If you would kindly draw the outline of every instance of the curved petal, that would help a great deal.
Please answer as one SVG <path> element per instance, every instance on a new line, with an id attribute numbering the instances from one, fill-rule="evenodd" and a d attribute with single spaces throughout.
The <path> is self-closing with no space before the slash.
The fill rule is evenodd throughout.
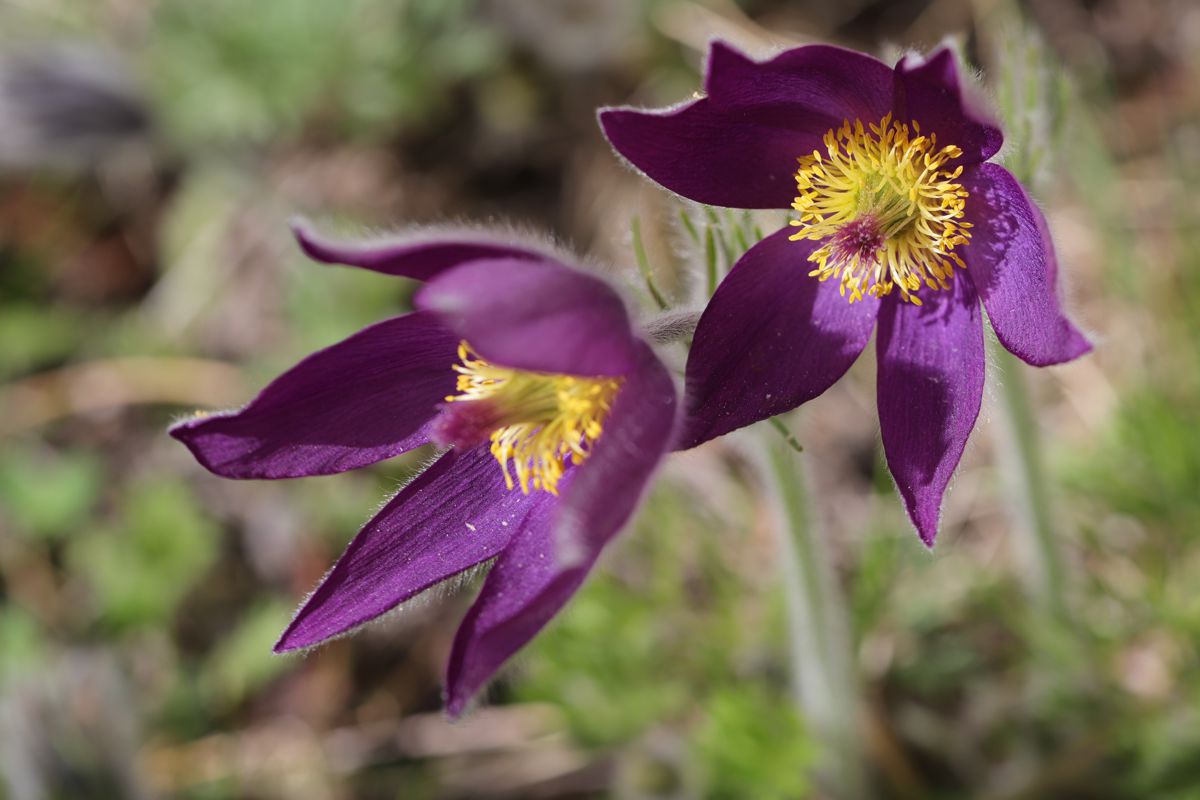
<path id="1" fill-rule="evenodd" d="M 585 561 L 600 549 L 631 516 L 660 460 L 675 443 L 678 418 L 678 394 L 674 378 L 648 344 L 638 341 L 637 362 L 625 382 L 592 452 L 563 496 L 563 503 L 557 522 L 561 558 L 564 562 Z"/>
<path id="2" fill-rule="evenodd" d="M 426 425 L 436 412 L 436 405 L 455 389 L 458 338 L 430 314 L 419 312 L 378 323 L 308 357 L 267 386 L 249 405 L 238 411 L 189 419 L 171 428 L 171 435 L 185 444 L 204 467 L 221 476 L 233 478 L 286 478 L 328 474 L 354 469 L 392 457 L 429 442 Z"/>
<path id="3" fill-rule="evenodd" d="M 501 665 L 543 628 L 580 586 L 605 545 L 631 516 L 660 460 L 670 445 L 676 414 L 676 393 L 672 377 L 644 343 L 636 369 L 630 374 L 594 452 L 570 477 L 558 511 L 547 505 L 532 511 L 523 529 L 500 556 L 458 632 L 447 671 L 447 711 L 456 717 Z"/>
<path id="4" fill-rule="evenodd" d="M 910 54 L 901 59 L 895 70 L 895 111 L 897 119 L 907 122 L 918 121 L 922 130 L 935 132 L 942 145 L 955 144 L 964 151 L 960 163 L 972 164 L 984 161 L 997 153 L 1004 142 L 1002 131 L 980 98 L 974 96 L 971 87 L 964 85 L 954 53 L 949 47 L 941 47 L 924 59 Z"/>
<path id="5" fill-rule="evenodd" d="M 443 274 L 424 286 L 415 297 L 416 306 L 439 315 L 450 328 L 486 360 L 512 368 L 545 372 L 588 375 L 622 375 L 630 369 L 634 360 L 636 339 L 623 301 L 604 280 L 554 262 L 495 259 L 475 261 Z"/>
<path id="6" fill-rule="evenodd" d="M 320 262 L 353 266 L 385 274 L 425 281 L 448 269 L 482 258 L 505 258 L 542 260 L 548 257 L 534 248 L 487 237 L 471 230 L 427 230 L 419 235 L 386 237 L 356 241 L 335 241 L 319 234 L 305 221 L 293 221 L 293 232 L 302 250 L 311 258 Z"/>
<path id="7" fill-rule="evenodd" d="M 313 594 L 306 600 L 274 648 L 277 653 L 309 647 L 345 633 L 385 613 L 420 592 L 495 556 L 507 545 L 528 514 L 539 505 L 548 505 L 549 495 L 526 495 L 506 489 L 501 469 L 485 446 L 460 453 L 453 449 L 431 465 L 404 488 L 361 530 Z"/>
<path id="8" fill-rule="evenodd" d="M 591 564 L 563 569 L 556 562 L 551 507 L 545 503 L 531 510 L 523 525 L 494 563 L 475 602 L 468 611 L 456 635 L 447 670 L 445 696 L 446 711 L 452 717 L 459 716 L 476 693 L 512 655 L 537 634 L 581 585 Z M 570 484 L 570 473 L 559 485 Z"/>
<path id="9" fill-rule="evenodd" d="M 921 292 L 922 307 L 895 299 L 885 302 L 880 312 L 877 352 L 878 366 L 877 396 L 879 418 L 886 458 L 908 512 L 924 544 L 932 546 L 936 537 L 943 494 L 962 454 L 980 409 L 985 373 L 984 341 L 978 300 L 969 275 L 958 272 L 949 291 Z"/>
<path id="10" fill-rule="evenodd" d="M 812 265 L 807 259 L 818 243 L 805 240 L 790 242 L 791 228 L 784 228 L 756 244 L 740 259 L 717 290 L 699 321 L 687 365 L 685 430 L 680 445 L 687 448 L 793 408 L 823 393 L 844 374 L 868 343 L 880 302 L 870 297 L 852 304 L 840 295 L 837 281 L 820 281 L 808 275 Z"/>
<path id="11" fill-rule="evenodd" d="M 1064 315 L 1059 298 L 1057 261 L 1044 217 L 1014 177 L 1000 165 L 984 164 L 965 175 L 962 182 L 969 193 L 967 215 L 973 225 L 971 241 L 963 249 L 963 256 L 999 341 L 1012 353 L 1031 365 L 1044 366 L 1069 361 L 1090 351 L 1092 346 Z"/>
<path id="12" fill-rule="evenodd" d="M 756 62 L 725 43 L 714 41 L 709 56 L 705 85 L 709 96 L 675 108 L 651 111 L 622 108 L 603 109 L 599 116 L 602 129 L 616 151 L 651 179 L 678 194 L 701 203 L 740 208 L 789 208 L 796 194 L 794 178 L 797 158 L 821 146 L 822 135 L 847 119 L 871 122 L 882 118 L 892 106 L 892 69 L 867 55 L 821 44 L 794 48 L 764 62 Z"/>
<path id="13" fill-rule="evenodd" d="M 890 109 L 893 90 L 892 70 L 886 64 L 867 54 L 831 45 L 815 44 L 788 49 L 763 62 L 756 61 L 727 43 L 718 40 L 711 43 L 705 81 L 705 89 L 710 100 L 720 108 L 729 110 L 776 106 L 791 106 L 834 119 L 836 127 L 846 120 L 879 121 Z"/>

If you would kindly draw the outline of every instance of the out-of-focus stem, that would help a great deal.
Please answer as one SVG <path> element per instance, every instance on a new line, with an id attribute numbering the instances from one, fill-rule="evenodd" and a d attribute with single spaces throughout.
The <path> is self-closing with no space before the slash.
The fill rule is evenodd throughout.
<path id="1" fill-rule="evenodd" d="M 1066 608 L 1063 563 L 1055 533 L 1054 517 L 1049 487 L 1043 468 L 1036 421 L 1020 362 L 993 338 L 990 343 L 993 358 L 999 369 L 1001 389 L 1001 403 L 1005 433 L 1000 439 L 999 455 L 1019 517 L 1016 527 L 1016 539 L 1025 567 L 1022 571 L 1035 598 L 1045 611 L 1060 619 L 1065 618 Z"/>
<path id="2" fill-rule="evenodd" d="M 815 775 L 832 797 L 858 800 L 871 795 L 859 728 L 862 708 L 848 616 L 829 555 L 809 513 L 805 476 L 795 448 L 765 426 L 758 426 L 760 445 L 766 461 L 765 472 L 779 539 L 781 576 L 787 605 L 793 688 L 801 713 L 822 746 Z"/>

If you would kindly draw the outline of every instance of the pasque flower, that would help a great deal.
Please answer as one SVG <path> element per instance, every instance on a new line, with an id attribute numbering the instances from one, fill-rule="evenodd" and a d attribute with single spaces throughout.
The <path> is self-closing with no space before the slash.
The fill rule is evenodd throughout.
<path id="1" fill-rule="evenodd" d="M 239 411 L 195 417 L 171 430 L 211 472 L 230 478 L 284 478 L 330 474 L 368 465 L 432 442 L 449 449 L 401 490 L 369 521 L 299 611 L 275 647 L 278 652 L 310 647 L 366 623 L 434 585 L 492 560 L 491 570 L 457 634 L 447 672 L 447 708 L 456 715 L 502 663 L 540 630 L 578 588 L 604 546 L 630 517 L 659 461 L 673 443 L 677 403 L 674 379 L 632 325 L 624 303 L 606 282 L 535 246 L 456 234 L 360 243 L 334 243 L 298 226 L 299 243 L 312 258 L 425 281 L 415 298 L 415 312 L 378 323 L 299 362 Z"/>
<path id="2" fill-rule="evenodd" d="M 980 300 L 1002 345 L 1029 364 L 1043 366 L 1067 361 L 1088 352 L 1091 346 L 1064 315 L 1058 297 L 1057 264 L 1044 218 L 1014 177 L 991 159 L 1001 147 L 1003 134 L 963 85 L 953 53 L 944 47 L 925 58 L 907 55 L 893 68 L 867 55 L 825 45 L 796 47 L 760 63 L 718 41 L 709 51 L 704 96 L 674 108 L 651 111 L 621 108 L 603 110 L 599 120 L 614 149 L 654 181 L 693 201 L 722 207 L 794 209 L 792 223 L 750 248 L 720 285 L 698 324 L 687 367 L 685 447 L 797 407 L 828 389 L 862 352 L 877 324 L 878 412 L 887 461 L 918 532 L 928 546 L 935 539 L 942 497 L 978 415 L 984 382 L 985 358 Z"/>

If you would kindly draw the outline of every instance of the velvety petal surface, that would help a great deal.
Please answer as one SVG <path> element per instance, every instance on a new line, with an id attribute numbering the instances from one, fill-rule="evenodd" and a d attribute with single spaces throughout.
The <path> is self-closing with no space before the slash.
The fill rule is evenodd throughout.
<path id="1" fill-rule="evenodd" d="M 821 136 L 847 119 L 875 122 L 891 109 L 893 73 L 885 64 L 861 53 L 820 44 L 795 48 L 759 63 L 719 40 L 710 49 L 705 84 L 707 97 L 670 109 L 651 111 L 628 108 L 605 109 L 600 114 L 600 124 L 613 147 L 635 167 L 669 190 L 700 203 L 740 208 L 789 208 L 796 193 L 794 178 L 797 158 L 821 146 Z"/>
<path id="2" fill-rule="evenodd" d="M 690 447 L 758 421 L 789 410 L 823 393 L 845 373 L 869 341 L 880 303 L 871 297 L 852 304 L 840 295 L 837 281 L 822 282 L 808 275 L 813 263 L 806 260 L 818 243 L 810 241 L 788 241 L 793 229 L 784 228 L 751 247 L 724 279 L 700 319 L 687 364 L 686 415 L 681 447 Z"/>
<path id="3" fill-rule="evenodd" d="M 886 459 L 909 514 L 924 544 L 932 546 L 936 537 L 943 494 L 963 452 L 980 410 L 985 372 L 984 341 L 979 303 L 969 276 L 959 271 L 949 291 L 920 293 L 921 307 L 891 297 L 884 302 L 879 315 L 877 402 Z"/>
<path id="4" fill-rule="evenodd" d="M 523 529 L 500 556 L 458 632 L 447 672 L 447 711 L 458 716 L 474 694 L 492 677 L 497 669 L 545 626 L 580 586 L 604 546 L 631 516 L 658 462 L 670 446 L 676 415 L 675 385 L 669 373 L 644 344 L 635 367 L 612 410 L 604 432 L 589 458 L 568 477 L 561 507 L 541 506 L 530 514 Z"/>
<path id="5" fill-rule="evenodd" d="M 171 429 L 171 435 L 185 444 L 201 464 L 214 473 L 231 478 L 287 478 L 337 473 L 387 459 L 429 442 L 425 426 L 436 412 L 436 405 L 455 389 L 458 338 L 432 314 L 419 312 L 375 324 L 338 343 L 309 356 L 267 386 L 252 402 L 239 411 L 203 416 L 184 421 Z"/>
<path id="6" fill-rule="evenodd" d="M 543 260 L 548 257 L 536 249 L 522 244 L 489 238 L 475 231 L 465 230 L 439 232 L 435 231 L 407 236 L 395 236 L 353 241 L 341 241 L 325 237 L 304 222 L 294 222 L 292 228 L 299 245 L 310 258 L 320 262 L 353 266 L 385 274 L 425 281 L 446 270 L 477 259 L 498 258 Z"/>
<path id="7" fill-rule="evenodd" d="M 955 144 L 964 151 L 959 163 L 972 164 L 986 160 L 998 152 L 1003 142 L 1002 131 L 980 98 L 974 96 L 971 87 L 964 84 L 955 56 L 949 48 L 943 47 L 924 58 L 910 54 L 901 59 L 895 70 L 895 111 L 897 119 L 907 122 L 918 121 L 922 132 L 935 132 L 941 145 Z"/>
<path id="8" fill-rule="evenodd" d="M 422 591 L 497 555 L 525 522 L 526 516 L 540 505 L 552 505 L 552 495 L 526 495 L 506 489 L 502 471 L 486 446 L 460 452 L 452 449 L 410 482 L 362 529 L 314 593 L 305 602 L 276 645 L 276 652 L 305 648 L 347 632 L 375 618 Z"/>
<path id="9" fill-rule="evenodd" d="M 623 301 L 603 279 L 553 262 L 492 259 L 475 261 L 438 276 L 419 291 L 415 299 L 416 305 L 440 316 L 448 327 L 465 340 L 485 359 L 507 367 L 544 372 L 590 375 L 622 375 L 635 363 L 636 339 Z"/>
<path id="10" fill-rule="evenodd" d="M 961 250 L 998 339 L 1010 351 L 1032 366 L 1044 366 L 1069 361 L 1091 351 L 1091 345 L 1064 314 L 1059 296 L 1057 259 L 1044 217 L 1011 173 L 997 164 L 984 164 L 967 173 L 962 181 L 970 196 L 967 201 L 967 216 L 974 226 L 970 243 Z"/>

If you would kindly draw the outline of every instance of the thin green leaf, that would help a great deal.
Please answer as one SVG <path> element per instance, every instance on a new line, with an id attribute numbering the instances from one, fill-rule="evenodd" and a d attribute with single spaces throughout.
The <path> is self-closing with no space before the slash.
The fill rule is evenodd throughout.
<path id="1" fill-rule="evenodd" d="M 679 216 L 686 230 L 694 245 L 699 245 L 701 241 L 700 235 L 693 221 L 685 208 L 681 208 L 679 212 Z"/>
<path id="2" fill-rule="evenodd" d="M 768 420 L 771 425 L 784 439 L 787 444 L 798 453 L 803 452 L 803 447 L 791 432 L 783 421 L 777 417 L 772 417 Z"/>
<path id="3" fill-rule="evenodd" d="M 718 282 L 717 259 L 716 244 L 714 236 L 714 229 L 711 225 L 705 227 L 705 258 L 707 282 L 707 293 L 710 298 L 715 292 Z"/>
<path id="4" fill-rule="evenodd" d="M 670 306 L 655 284 L 640 232 L 640 226 L 638 217 L 634 216 L 631 221 L 633 244 L 637 263 L 647 288 L 654 301 L 658 306 L 660 310 L 667 310 Z"/>

